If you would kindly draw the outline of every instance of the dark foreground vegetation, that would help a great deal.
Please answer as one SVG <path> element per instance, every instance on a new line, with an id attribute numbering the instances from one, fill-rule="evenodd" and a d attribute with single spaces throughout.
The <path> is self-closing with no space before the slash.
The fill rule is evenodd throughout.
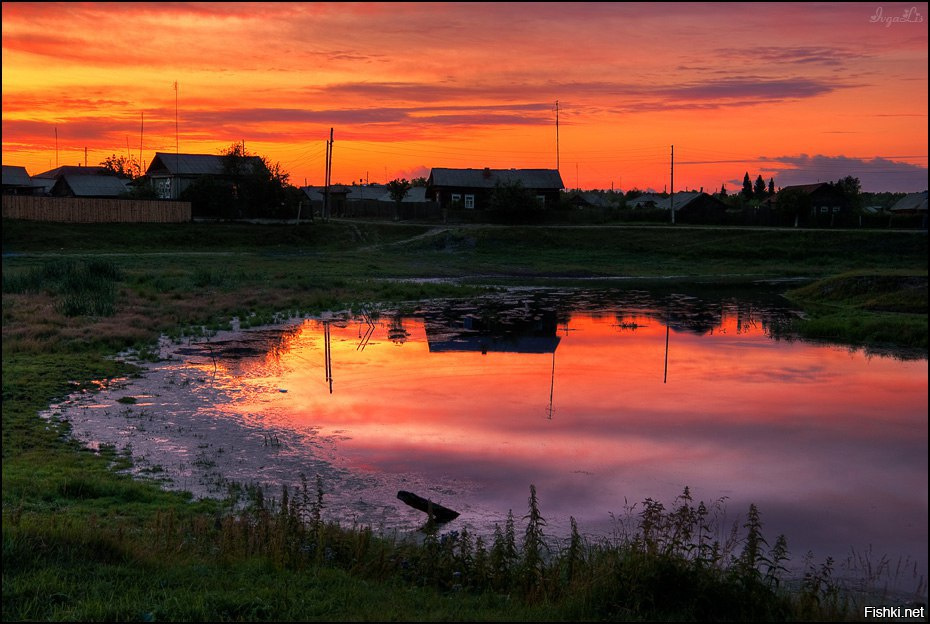
<path id="1" fill-rule="evenodd" d="M 789 580 L 785 572 L 790 540 L 763 534 L 765 510 L 749 508 L 731 533 L 714 526 L 714 503 L 693 502 L 686 490 L 676 501 L 642 501 L 631 509 L 622 536 L 594 544 L 581 538 L 582 526 L 560 540 L 545 533 L 545 501 L 538 501 L 530 483 L 528 504 L 488 539 L 431 526 L 417 543 L 325 519 L 326 493 L 312 475 L 297 477 L 289 490 L 266 494 L 243 486 L 224 501 L 196 501 L 118 473 L 132 458 L 113 449 L 86 450 L 68 438 L 68 422 L 44 421 L 37 414 L 65 395 L 134 371 L 111 356 L 130 347 L 144 354 L 161 333 L 177 336 L 227 327 L 233 315 L 255 325 L 289 314 L 441 296 L 464 296 L 507 284 L 591 285 L 589 278 L 626 278 L 610 285 L 710 286 L 793 278 L 790 296 L 809 313 L 799 331 L 813 338 L 925 358 L 927 349 L 927 234 L 920 232 L 775 231 L 650 228 L 440 228 L 331 222 L 300 226 L 256 226 L 223 224 L 74 226 L 3 222 L 3 619 L 97 621 L 446 620 L 861 620 L 861 604 L 882 604 L 847 592 L 835 578 L 834 561 L 808 562 L 803 578 Z"/>

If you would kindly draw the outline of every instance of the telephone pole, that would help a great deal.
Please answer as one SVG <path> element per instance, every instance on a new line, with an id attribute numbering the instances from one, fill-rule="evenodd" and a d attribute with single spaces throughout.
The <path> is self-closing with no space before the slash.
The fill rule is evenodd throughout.
<path id="1" fill-rule="evenodd" d="M 670 192 L 670 200 L 671 222 L 674 226 L 675 222 L 674 192 L 674 147 L 672 144 L 671 149 L 671 169 Z"/>
<path id="2" fill-rule="evenodd" d="M 331 177 L 331 166 L 333 143 L 333 128 L 331 128 L 329 141 L 328 139 L 327 143 L 325 183 L 324 199 L 323 220 L 328 220 L 330 212 L 329 200 Z"/>

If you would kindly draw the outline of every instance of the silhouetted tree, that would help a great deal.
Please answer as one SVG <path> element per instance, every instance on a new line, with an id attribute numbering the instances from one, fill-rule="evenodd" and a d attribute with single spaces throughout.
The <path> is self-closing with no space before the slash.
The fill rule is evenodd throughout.
<path id="1" fill-rule="evenodd" d="M 838 180 L 834 185 L 844 196 L 850 208 L 854 211 L 858 211 L 861 207 L 862 202 L 861 191 L 861 186 L 859 178 L 852 176 L 847 176 Z"/>
<path id="2" fill-rule="evenodd" d="M 753 189 L 751 181 L 747 170 L 744 176 L 742 187 L 741 194 L 744 200 L 749 200 L 753 198 Z"/>
<path id="3" fill-rule="evenodd" d="M 394 221 L 398 220 L 400 217 L 400 206 L 403 200 L 412 186 L 410 182 L 404 178 L 391 180 L 386 186 L 390 194 L 392 199 L 395 203 Z"/>
<path id="4" fill-rule="evenodd" d="M 542 211 L 533 193 L 524 187 L 519 180 L 509 183 L 498 182 L 490 195 L 489 206 L 497 220 L 507 222 L 524 222 L 536 220 L 542 215 Z"/>
<path id="5" fill-rule="evenodd" d="M 771 178 L 770 179 L 768 187 L 768 195 L 771 196 L 775 195 L 775 191 L 774 180 L 775 179 Z"/>
<path id="6" fill-rule="evenodd" d="M 235 143 L 221 153 L 223 176 L 204 176 L 193 183 L 183 192 L 181 198 L 192 202 L 192 210 L 195 216 L 204 216 L 218 218 L 286 218 L 296 216 L 301 195 L 300 191 L 288 184 L 289 174 L 283 171 L 279 163 L 271 164 L 263 157 L 248 153 L 242 143 Z"/>
<path id="7" fill-rule="evenodd" d="M 776 204 L 778 212 L 787 223 L 793 223 L 793 227 L 798 227 L 801 216 L 809 214 L 811 207 L 811 198 L 809 194 L 800 189 L 795 188 L 781 189 L 776 196 Z"/>
<path id="8" fill-rule="evenodd" d="M 99 164 L 110 173 L 118 177 L 131 180 L 140 177 L 142 174 L 141 167 L 137 161 L 132 157 L 120 156 L 113 154 Z"/>
<path id="9" fill-rule="evenodd" d="M 727 191 L 725 185 L 726 184 L 722 184 L 719 193 L 719 197 L 723 198 L 727 197 Z"/>
<path id="10" fill-rule="evenodd" d="M 753 197 L 756 199 L 761 200 L 766 197 L 766 184 L 760 173 L 755 181 L 753 188 Z"/>
<path id="11" fill-rule="evenodd" d="M 428 182 L 427 178 L 420 176 L 422 177 L 417 177 L 410 181 L 413 187 L 426 187 Z"/>

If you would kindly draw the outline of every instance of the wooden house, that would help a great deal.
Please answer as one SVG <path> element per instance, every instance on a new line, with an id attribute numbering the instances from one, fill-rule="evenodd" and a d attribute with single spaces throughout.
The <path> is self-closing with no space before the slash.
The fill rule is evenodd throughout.
<path id="1" fill-rule="evenodd" d="M 435 202 L 443 209 L 454 208 L 482 210 L 489 208 L 492 194 L 498 185 L 520 185 L 535 197 L 540 207 L 547 209 L 558 207 L 560 200 L 560 192 L 564 186 L 559 171 L 550 169 L 471 169 L 433 168 L 427 181 L 425 198 Z"/>
<path id="2" fill-rule="evenodd" d="M 112 175 L 80 174 L 65 174 L 58 177 L 49 194 L 56 197 L 115 198 L 125 194 L 129 190 L 128 181 Z"/>
<path id="3" fill-rule="evenodd" d="M 225 166 L 224 156 L 207 154 L 180 154 L 156 152 L 146 172 L 156 194 L 161 199 L 178 199 L 185 189 L 195 181 L 203 177 L 211 177 L 231 182 L 233 178 Z M 262 167 L 261 158 L 257 156 L 247 156 L 242 159 L 248 167 Z"/>

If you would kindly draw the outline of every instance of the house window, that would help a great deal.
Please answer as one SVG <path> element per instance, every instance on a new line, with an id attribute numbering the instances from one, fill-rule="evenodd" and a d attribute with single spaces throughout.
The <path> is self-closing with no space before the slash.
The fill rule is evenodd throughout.
<path id="1" fill-rule="evenodd" d="M 472 194 L 465 194 L 465 202 L 464 207 L 467 209 L 474 209 L 475 205 L 475 196 Z"/>
<path id="2" fill-rule="evenodd" d="M 829 208 L 826 206 L 822 206 L 821 209 L 821 213 L 827 213 L 829 212 Z"/>
<path id="3" fill-rule="evenodd" d="M 545 196 L 543 195 L 536 195 L 535 197 L 536 201 L 539 206 L 545 206 Z"/>
<path id="4" fill-rule="evenodd" d="M 459 204 L 461 201 L 461 194 L 454 193 L 452 194 L 451 195 L 451 201 L 453 205 Z"/>
<path id="5" fill-rule="evenodd" d="M 840 211 L 840 207 L 838 206 L 834 206 L 833 208 L 833 212 L 836 213 L 838 213 Z"/>

